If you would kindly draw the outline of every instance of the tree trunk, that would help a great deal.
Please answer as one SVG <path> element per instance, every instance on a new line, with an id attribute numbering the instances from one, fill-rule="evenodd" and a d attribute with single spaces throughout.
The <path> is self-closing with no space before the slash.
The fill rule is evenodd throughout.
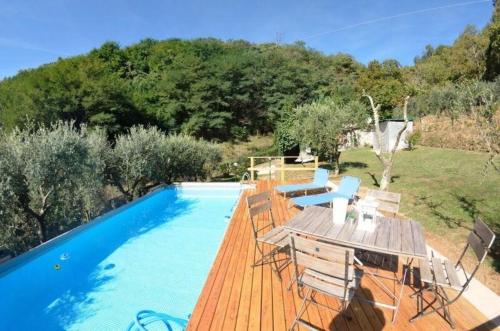
<path id="1" fill-rule="evenodd" d="M 383 171 L 382 176 L 380 183 L 380 189 L 386 191 L 391 181 L 391 172 L 396 151 L 403 133 L 406 129 L 408 125 L 408 118 L 407 111 L 408 101 L 410 97 L 406 96 L 404 100 L 403 113 L 404 121 L 404 125 L 399 131 L 397 135 L 395 145 L 385 153 L 382 149 L 382 135 L 379 124 L 380 120 L 379 113 L 381 107 L 379 103 L 376 107 L 373 98 L 364 91 L 363 90 L 363 95 L 369 99 L 373 114 L 374 123 L 376 136 L 379 148 L 377 152 L 376 150 L 376 155 L 383 167 Z"/>
<path id="2" fill-rule="evenodd" d="M 384 163 L 384 168 L 380 182 L 380 189 L 384 191 L 387 189 L 391 181 L 392 161 L 385 164 Z"/>
<path id="3" fill-rule="evenodd" d="M 43 243 L 46 241 L 47 241 L 47 231 L 43 217 L 39 216 L 40 217 L 35 217 L 35 220 L 37 224 L 38 229 L 37 230 L 37 235 L 41 245 Z"/>
<path id="4" fill-rule="evenodd" d="M 28 206 L 23 206 L 24 211 L 30 216 L 32 217 L 36 224 L 37 229 L 36 232 L 38 238 L 41 244 L 48 240 L 48 236 L 47 229 L 44 216 L 46 212 L 50 207 L 50 206 L 40 210 L 40 214 L 34 211 Z"/>
<path id="5" fill-rule="evenodd" d="M 334 158 L 334 164 L 335 168 L 334 173 L 335 176 L 339 175 L 340 171 L 340 157 L 341 153 L 340 152 L 336 152 Z"/>

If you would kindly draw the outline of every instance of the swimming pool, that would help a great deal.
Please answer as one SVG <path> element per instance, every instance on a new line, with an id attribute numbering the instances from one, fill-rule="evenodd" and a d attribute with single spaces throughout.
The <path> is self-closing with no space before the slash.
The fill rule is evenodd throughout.
<path id="1" fill-rule="evenodd" d="M 125 330 L 140 310 L 151 310 L 187 320 L 195 305 L 213 261 L 240 193 L 241 185 L 186 185 L 160 189 L 137 201 L 101 217 L 1 266 L 0 271 L 0 330 Z M 159 326 L 151 323 L 153 330 Z"/>

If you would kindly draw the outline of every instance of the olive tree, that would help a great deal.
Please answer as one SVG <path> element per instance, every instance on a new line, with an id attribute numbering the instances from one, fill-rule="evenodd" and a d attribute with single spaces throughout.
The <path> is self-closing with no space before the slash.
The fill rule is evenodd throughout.
<path id="1" fill-rule="evenodd" d="M 409 96 L 406 96 L 404 100 L 403 113 L 404 125 L 397 133 L 395 142 L 393 146 L 388 148 L 388 151 L 383 150 L 383 135 L 380 128 L 380 113 L 381 105 L 379 104 L 375 105 L 373 98 L 365 92 L 363 92 L 363 96 L 369 99 L 370 104 L 373 116 L 373 122 L 375 129 L 375 136 L 377 140 L 378 148 L 374 151 L 383 168 L 383 170 L 380 182 L 380 190 L 387 190 L 391 180 L 391 174 L 394 163 L 394 157 L 398 147 L 404 131 L 407 129 L 408 123 L 408 114 L 407 110 L 408 106 Z"/>
<path id="2" fill-rule="evenodd" d="M 22 163 L 19 159 L 21 150 L 18 140 L 1 133 L 0 140 L 0 253 L 2 250 L 14 253 L 25 251 L 39 242 L 36 230 L 36 225 L 32 222 L 25 219 L 23 211 L 20 207 L 19 194 L 23 181 L 19 167 Z"/>
<path id="3" fill-rule="evenodd" d="M 163 142 L 162 151 L 163 165 L 161 169 L 163 180 L 169 183 L 175 180 L 198 180 L 210 176 L 212 171 L 221 160 L 221 152 L 217 145 L 185 135 L 171 135 Z"/>
<path id="4" fill-rule="evenodd" d="M 112 184 L 116 186 L 121 193 L 130 201 L 137 197 L 146 193 L 148 188 L 158 184 L 160 175 L 159 170 L 162 166 L 162 147 L 166 138 L 165 134 L 155 127 L 134 126 L 126 133 L 117 136 L 115 145 L 108 157 L 108 174 Z"/>
<path id="5" fill-rule="evenodd" d="M 324 98 L 317 101 L 297 107 L 295 113 L 292 129 L 292 136 L 303 145 L 310 147 L 329 160 L 335 170 L 335 174 L 338 174 L 340 170 L 340 156 L 342 148 L 349 142 L 349 136 L 357 130 L 363 128 L 367 125 L 368 115 L 366 108 L 363 104 L 357 101 L 350 101 L 346 103 L 341 103 L 337 102 L 332 98 Z"/>
<path id="6" fill-rule="evenodd" d="M 147 127 L 137 126 L 131 128 L 127 134 L 122 134 L 117 137 L 115 146 L 108 157 L 108 167 L 109 179 L 129 201 L 145 194 L 153 187 L 163 183 L 170 183 L 176 180 L 196 180 L 206 177 L 221 159 L 221 154 L 218 147 L 214 144 L 185 135 L 166 135 L 156 127 Z"/>
<path id="7" fill-rule="evenodd" d="M 60 233 L 91 219 L 103 209 L 102 193 L 105 165 L 103 156 L 106 152 L 106 137 L 101 130 L 88 131 L 85 126 L 76 129 L 73 123 L 58 122 L 48 127 L 16 129 L 10 134 L 2 133 L 0 140 L 1 160 L 0 165 L 3 169 L 0 174 L 2 201 L 2 210 L 7 216 L 2 216 L 2 233 L 15 232 L 19 238 L 26 237 L 26 242 L 33 242 L 34 238 L 41 243 Z"/>

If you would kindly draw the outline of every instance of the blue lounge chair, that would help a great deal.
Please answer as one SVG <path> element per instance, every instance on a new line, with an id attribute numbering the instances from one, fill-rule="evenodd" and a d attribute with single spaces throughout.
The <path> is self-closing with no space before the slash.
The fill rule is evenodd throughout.
<path id="1" fill-rule="evenodd" d="M 279 192 L 284 194 L 284 197 L 288 193 L 299 191 L 306 191 L 306 195 L 308 190 L 313 190 L 325 188 L 328 180 L 329 171 L 325 169 L 320 168 L 316 169 L 313 182 L 309 183 L 300 184 L 284 185 L 279 185 L 274 187 L 275 190 Z"/>
<path id="2" fill-rule="evenodd" d="M 301 207 L 324 204 L 332 202 L 333 198 L 338 198 L 340 197 L 348 199 L 353 199 L 359 188 L 360 184 L 360 178 L 350 176 L 346 176 L 342 178 L 337 190 L 338 191 L 299 197 L 291 199 L 292 203 Z"/>

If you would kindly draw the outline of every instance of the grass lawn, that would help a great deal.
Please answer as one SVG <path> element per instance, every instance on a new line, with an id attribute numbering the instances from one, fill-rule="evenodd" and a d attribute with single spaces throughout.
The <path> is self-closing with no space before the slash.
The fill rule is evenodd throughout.
<path id="1" fill-rule="evenodd" d="M 397 153 L 392 175 L 393 177 L 389 190 L 402 193 L 401 212 L 407 216 L 421 221 L 427 229 L 439 235 L 446 235 L 450 229 L 463 228 L 469 229 L 472 225 L 475 216 L 481 216 L 498 234 L 500 230 L 500 175 L 491 169 L 483 176 L 482 171 L 484 163 L 487 158 L 486 154 L 447 149 L 424 147 L 419 147 L 412 151 L 402 151 Z M 362 186 L 371 187 L 376 187 L 382 171 L 381 165 L 373 152 L 369 149 L 358 149 L 344 152 L 341 156 L 342 173 L 357 176 L 362 179 Z"/>
<path id="2" fill-rule="evenodd" d="M 481 216 L 498 235 L 500 228 L 500 175 L 494 170 L 490 168 L 484 177 L 482 171 L 487 155 L 482 153 L 419 146 L 414 151 L 402 151 L 397 153 L 392 175 L 393 179 L 388 191 L 402 193 L 401 214 L 421 222 L 427 230 L 426 239 L 429 244 L 452 260 L 456 260 L 464 246 L 475 216 Z M 376 188 L 382 169 L 373 151 L 364 148 L 344 152 L 341 156 L 341 175 L 352 175 L 362 178 L 362 186 Z M 498 240 L 492 257 L 488 257 L 486 264 L 480 271 L 478 278 L 498 294 L 500 294 L 500 254 Z M 474 260 L 469 256 L 469 262 Z"/>

